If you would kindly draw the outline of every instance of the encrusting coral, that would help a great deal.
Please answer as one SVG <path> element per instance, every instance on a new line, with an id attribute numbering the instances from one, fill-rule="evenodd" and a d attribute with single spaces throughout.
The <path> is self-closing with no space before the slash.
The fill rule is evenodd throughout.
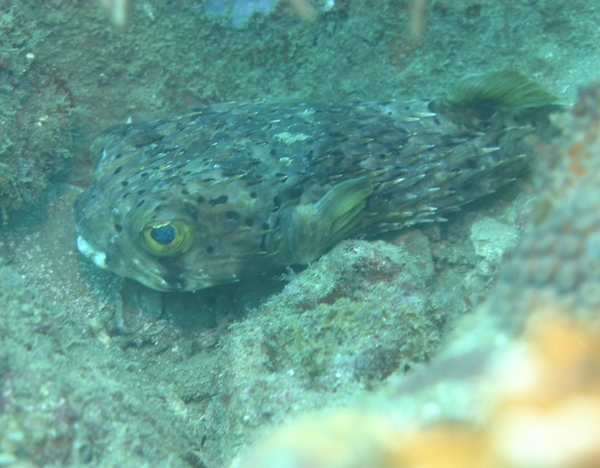
<path id="1" fill-rule="evenodd" d="M 489 404 L 483 411 L 484 425 L 462 421 L 444 421 L 421 428 L 406 426 L 380 413 L 356 409 L 345 410 L 328 416 L 309 418 L 279 431 L 238 466 L 272 468 L 278 467 L 341 468 L 396 468 L 405 467 L 434 468 L 495 467 L 526 468 L 591 467 L 600 464 L 600 331 L 596 325 L 592 330 L 570 323 L 561 314 L 532 318 L 523 337 L 516 341 L 497 357 L 483 378 L 495 389 L 487 398 Z"/>

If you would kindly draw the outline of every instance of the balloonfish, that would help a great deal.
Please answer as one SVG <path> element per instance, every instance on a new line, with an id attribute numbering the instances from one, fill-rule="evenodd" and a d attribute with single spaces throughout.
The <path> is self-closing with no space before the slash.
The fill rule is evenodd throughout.
<path id="1" fill-rule="evenodd" d="M 446 97 L 430 100 L 396 100 L 368 103 L 301 102 L 297 103 L 239 102 L 211 105 L 174 116 L 112 127 L 99 136 L 91 149 L 99 159 L 90 187 L 78 196 L 75 205 L 78 249 L 98 266 L 161 291 L 192 291 L 280 270 L 289 265 L 311 263 L 340 240 L 354 236 L 371 236 L 421 223 L 444 220 L 444 215 L 509 183 L 528 168 L 530 151 L 523 138 L 545 124 L 555 97 L 517 71 L 502 71 L 467 77 L 456 83 Z"/>

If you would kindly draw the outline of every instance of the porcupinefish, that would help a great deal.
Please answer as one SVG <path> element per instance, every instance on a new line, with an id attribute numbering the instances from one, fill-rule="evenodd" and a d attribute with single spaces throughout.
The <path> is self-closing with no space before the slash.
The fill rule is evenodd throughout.
<path id="1" fill-rule="evenodd" d="M 191 291 L 277 270 L 286 266 L 314 261 L 341 239 L 356 236 L 370 236 L 424 222 L 443 221 L 443 215 L 504 186 L 527 168 L 529 150 L 523 139 L 545 121 L 555 97 L 517 71 L 499 71 L 459 80 L 446 98 L 368 103 L 278 103 L 258 102 L 215 104 L 174 116 L 112 127 L 99 136 L 92 147 L 99 160 L 91 185 L 75 202 L 78 249 L 97 265 L 160 291 Z"/>

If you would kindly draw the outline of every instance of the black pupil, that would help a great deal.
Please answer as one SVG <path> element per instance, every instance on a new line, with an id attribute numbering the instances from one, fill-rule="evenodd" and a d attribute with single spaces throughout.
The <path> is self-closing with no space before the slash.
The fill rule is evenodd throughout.
<path id="1" fill-rule="evenodd" d="M 153 239 L 157 242 L 162 245 L 166 245 L 170 244 L 175 240 L 176 236 L 176 231 L 172 224 L 168 224 L 161 226 L 152 228 L 150 234 Z"/>

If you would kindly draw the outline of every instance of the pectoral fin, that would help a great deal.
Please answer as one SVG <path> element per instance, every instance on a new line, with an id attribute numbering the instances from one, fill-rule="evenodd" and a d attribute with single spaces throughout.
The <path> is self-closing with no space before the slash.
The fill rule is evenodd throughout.
<path id="1" fill-rule="evenodd" d="M 363 219 L 366 200 L 371 194 L 373 190 L 372 184 L 367 176 L 342 182 L 331 188 L 317 203 L 298 206 L 286 217 L 281 220 L 280 229 L 274 235 L 271 241 L 273 245 L 279 252 L 279 257 L 282 264 L 305 264 L 316 259 L 337 242 L 354 234 L 359 230 Z"/>

